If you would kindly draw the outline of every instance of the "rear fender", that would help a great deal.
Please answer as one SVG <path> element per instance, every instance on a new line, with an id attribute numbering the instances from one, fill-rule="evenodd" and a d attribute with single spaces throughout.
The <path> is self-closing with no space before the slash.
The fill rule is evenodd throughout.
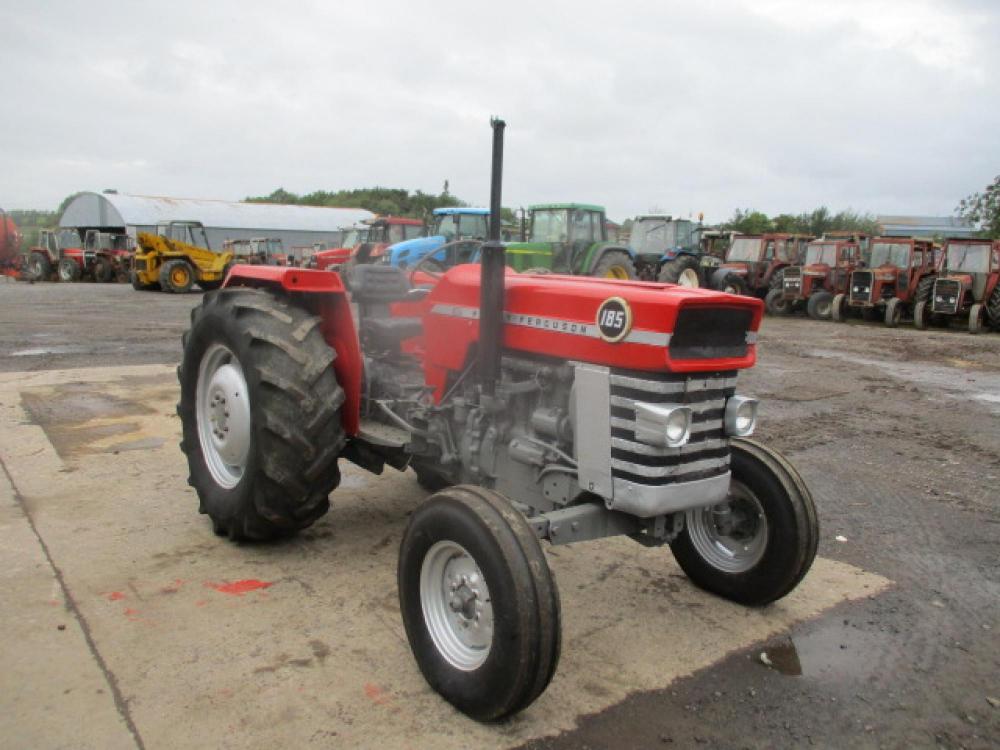
<path id="1" fill-rule="evenodd" d="M 348 435 L 357 436 L 360 428 L 360 412 L 363 372 L 363 361 L 358 338 L 345 288 L 338 273 L 291 267 L 254 265 L 237 265 L 232 268 L 223 284 L 224 288 L 245 287 L 266 289 L 278 294 L 288 295 L 321 318 L 324 338 L 337 354 L 333 366 L 339 383 L 345 394 L 345 400 L 341 413 L 343 427 Z"/>

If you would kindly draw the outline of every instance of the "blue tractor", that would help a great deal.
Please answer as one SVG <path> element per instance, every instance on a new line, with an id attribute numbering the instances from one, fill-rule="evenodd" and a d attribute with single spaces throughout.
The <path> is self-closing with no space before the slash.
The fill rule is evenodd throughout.
<path id="1" fill-rule="evenodd" d="M 488 234 L 489 209 L 484 208 L 451 207 L 434 209 L 429 236 L 399 242 L 388 248 L 384 257 L 389 264 L 405 269 L 411 268 L 428 256 L 433 256 L 421 265 L 425 267 L 436 261 L 442 266 L 447 263 L 446 252 L 442 249 L 444 245 L 461 240 L 484 241 Z"/>
<path id="2" fill-rule="evenodd" d="M 678 284 L 690 287 L 707 286 L 707 277 L 719 263 L 719 259 L 705 250 L 702 224 L 684 219 L 676 219 L 666 215 L 642 215 L 633 220 L 629 245 L 633 253 L 637 272 L 642 279 Z"/>

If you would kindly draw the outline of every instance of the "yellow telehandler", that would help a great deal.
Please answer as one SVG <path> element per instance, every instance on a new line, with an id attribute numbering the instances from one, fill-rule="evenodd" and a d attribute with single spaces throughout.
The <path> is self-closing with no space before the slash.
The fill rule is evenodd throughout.
<path id="1" fill-rule="evenodd" d="M 206 291 L 219 288 L 234 257 L 230 250 L 218 253 L 211 250 L 204 227 L 200 222 L 175 222 L 158 224 L 156 234 L 140 232 L 137 238 L 137 247 L 130 279 L 135 290 L 161 290 L 174 293 L 187 293 L 195 283 Z"/>

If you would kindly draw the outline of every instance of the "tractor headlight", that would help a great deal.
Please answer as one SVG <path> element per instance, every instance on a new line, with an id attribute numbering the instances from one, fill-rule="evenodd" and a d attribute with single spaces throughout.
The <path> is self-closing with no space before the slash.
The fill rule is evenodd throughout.
<path id="1" fill-rule="evenodd" d="M 687 443 L 690 437 L 693 412 L 689 406 L 671 406 L 636 402 L 635 406 L 636 410 L 636 427 L 635 431 L 637 439 L 651 445 L 674 448 L 682 446 Z"/>
<path id="2" fill-rule="evenodd" d="M 740 396 L 733 396 L 726 402 L 724 421 L 726 435 L 743 437 L 751 435 L 756 427 L 758 404 L 757 399 Z"/>

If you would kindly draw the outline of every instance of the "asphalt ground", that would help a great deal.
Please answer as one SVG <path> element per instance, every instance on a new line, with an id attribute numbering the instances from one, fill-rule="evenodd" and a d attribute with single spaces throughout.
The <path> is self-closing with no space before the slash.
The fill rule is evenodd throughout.
<path id="1" fill-rule="evenodd" d="M 348 463 L 330 513 L 300 537 L 276 545 L 236 546 L 215 538 L 188 485 L 174 409 L 181 334 L 199 297 L 136 292 L 125 285 L 0 283 L 0 576 L 4 598 L 0 622 L 7 635 L 0 649 L 0 745 L 14 747 L 423 747 L 981 747 L 1000 745 L 1000 336 L 789 319 L 765 320 L 756 368 L 742 375 L 738 390 L 762 398 L 760 438 L 785 453 L 804 476 L 817 502 L 822 529 L 818 563 L 793 595 L 767 608 L 748 611 L 693 589 L 667 553 L 617 539 L 547 550 L 562 595 L 565 650 L 550 689 L 528 711 L 501 725 L 478 725 L 449 708 L 425 685 L 408 651 L 395 598 L 395 555 L 407 515 L 424 497 L 411 472 L 370 476 Z"/>

